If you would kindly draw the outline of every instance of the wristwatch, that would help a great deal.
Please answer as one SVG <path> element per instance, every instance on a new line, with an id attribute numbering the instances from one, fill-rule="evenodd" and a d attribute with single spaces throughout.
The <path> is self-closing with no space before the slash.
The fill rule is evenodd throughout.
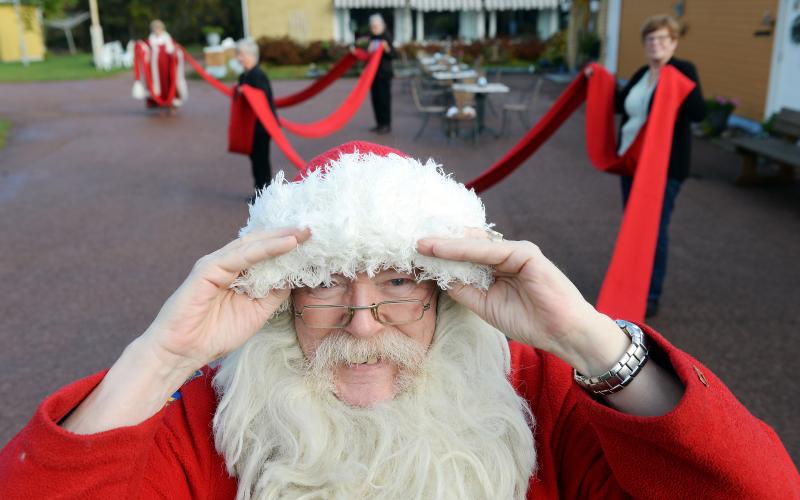
<path id="1" fill-rule="evenodd" d="M 636 324 L 623 320 L 616 320 L 617 325 L 631 338 L 631 344 L 623 355 L 609 371 L 594 377 L 588 377 L 574 370 L 574 379 L 579 385 L 591 393 L 605 396 L 618 392 L 629 384 L 647 362 L 649 354 L 645 344 L 645 337 L 643 332 Z"/>

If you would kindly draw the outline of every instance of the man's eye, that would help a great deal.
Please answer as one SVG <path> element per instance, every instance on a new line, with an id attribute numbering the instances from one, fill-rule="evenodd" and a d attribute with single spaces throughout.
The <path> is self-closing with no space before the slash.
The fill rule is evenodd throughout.
<path id="1" fill-rule="evenodd" d="M 393 286 L 402 286 L 410 284 L 410 280 L 406 278 L 394 278 L 389 281 L 389 283 Z"/>

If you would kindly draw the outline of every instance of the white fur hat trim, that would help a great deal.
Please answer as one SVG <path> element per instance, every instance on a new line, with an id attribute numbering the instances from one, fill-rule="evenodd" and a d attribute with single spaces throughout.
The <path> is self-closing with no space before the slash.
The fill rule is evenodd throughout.
<path id="1" fill-rule="evenodd" d="M 239 236 L 253 231 L 295 226 L 311 228 L 312 238 L 288 253 L 262 262 L 246 270 L 233 284 L 234 288 L 253 297 L 264 297 L 271 289 L 329 284 L 333 273 L 355 278 L 356 272 L 365 272 L 369 275 L 390 268 L 403 272 L 416 272 L 418 279 L 434 279 L 443 290 L 455 282 L 471 284 L 485 290 L 493 282 L 493 269 L 489 266 L 439 259 L 418 254 L 415 249 L 417 240 L 426 236 L 461 237 L 466 228 L 488 228 L 483 204 L 475 193 L 456 181 L 430 159 L 425 163 L 392 153 L 384 156 L 356 151 L 342 154 L 324 168 L 310 172 L 299 182 L 288 182 L 282 170 L 250 207 L 249 219 Z"/>

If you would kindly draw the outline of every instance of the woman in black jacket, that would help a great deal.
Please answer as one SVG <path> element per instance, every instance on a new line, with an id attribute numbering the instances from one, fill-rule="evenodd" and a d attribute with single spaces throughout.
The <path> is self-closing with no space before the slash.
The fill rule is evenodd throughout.
<path id="1" fill-rule="evenodd" d="M 391 129 L 391 84 L 393 76 L 392 60 L 394 56 L 394 50 L 391 35 L 387 32 L 385 22 L 380 14 L 372 14 L 369 21 L 370 30 L 369 45 L 369 53 L 379 49 L 384 51 L 380 64 L 371 87 L 371 95 L 376 124 L 372 131 L 381 134 L 389 133 Z"/>
<path id="2" fill-rule="evenodd" d="M 277 117 L 277 112 L 274 102 L 270 81 L 266 74 L 259 66 L 259 48 L 256 42 L 250 39 L 241 39 L 237 45 L 237 59 L 245 71 L 239 76 L 238 85 L 247 84 L 263 92 L 272 111 L 273 115 Z M 252 150 L 250 154 L 250 158 L 255 190 L 257 192 L 269 185 L 271 179 L 270 146 L 271 137 L 259 120 L 256 120 L 253 134 Z M 256 195 L 252 195 L 249 199 L 250 202 L 254 201 Z"/>
<path id="3" fill-rule="evenodd" d="M 666 271 L 668 247 L 668 227 L 675 200 L 683 181 L 689 176 L 691 149 L 691 123 L 705 118 L 705 105 L 697 72 L 694 65 L 690 62 L 672 57 L 677 47 L 680 28 L 678 22 L 669 15 L 658 15 L 647 19 L 641 31 L 641 38 L 648 63 L 637 70 L 624 87 L 617 92 L 615 105 L 617 113 L 622 114 L 619 137 L 619 155 L 623 154 L 632 143 L 646 120 L 652 105 L 654 90 L 657 84 L 660 70 L 664 65 L 671 65 L 697 84 L 684 101 L 676 118 L 658 238 L 651 281 L 648 296 L 646 316 L 650 317 L 656 314 Z M 624 206 L 627 202 L 632 182 L 632 177 L 622 177 L 621 181 Z"/>

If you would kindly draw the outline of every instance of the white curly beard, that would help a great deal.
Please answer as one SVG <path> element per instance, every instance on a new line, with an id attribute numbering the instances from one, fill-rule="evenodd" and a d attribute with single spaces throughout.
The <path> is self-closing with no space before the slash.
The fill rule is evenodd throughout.
<path id="1" fill-rule="evenodd" d="M 511 359 L 504 336 L 442 293 L 439 302 L 436 334 L 419 371 L 395 399 L 366 408 L 349 407 L 308 377 L 309 364 L 300 350 L 290 314 L 279 315 L 239 350 L 224 359 L 213 383 L 220 399 L 213 423 L 216 447 L 224 457 L 230 474 L 239 478 L 238 499 L 304 498 L 333 499 L 377 498 L 472 499 L 524 499 L 536 459 L 532 434 L 533 418 L 524 400 L 518 396 L 507 379 Z"/>

